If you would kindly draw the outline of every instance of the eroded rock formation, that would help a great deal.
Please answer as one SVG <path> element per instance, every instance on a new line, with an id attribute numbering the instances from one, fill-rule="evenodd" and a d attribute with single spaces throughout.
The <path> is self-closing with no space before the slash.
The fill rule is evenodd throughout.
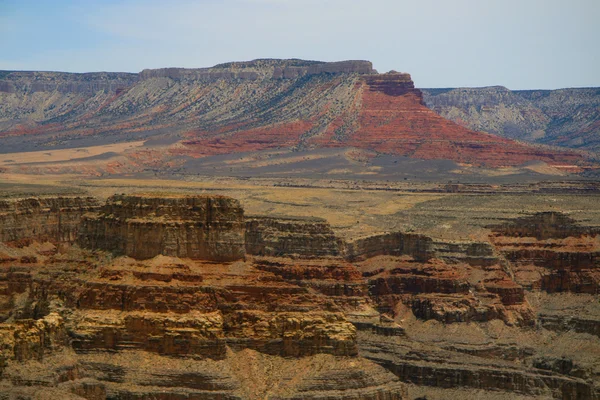
<path id="1" fill-rule="evenodd" d="M 293 60 L 260 60 L 224 64 L 202 69 L 169 68 L 143 71 L 139 74 L 80 74 L 4 72 L 0 74 L 0 99 L 3 105 L 0 109 L 0 145 L 8 151 L 37 150 L 56 147 L 56 143 L 69 143 L 69 147 L 106 144 L 109 136 L 111 143 L 153 138 L 164 145 L 164 152 L 145 149 L 123 153 L 121 157 L 93 168 L 93 173 L 137 172 L 147 170 L 173 170 L 181 166 L 186 158 L 277 149 L 356 148 L 379 153 L 423 159 L 448 159 L 464 164 L 494 167 L 517 166 L 536 159 L 577 173 L 585 163 L 583 154 L 541 147 L 534 147 L 496 136 L 471 130 L 445 119 L 424 105 L 422 93 L 415 86 L 409 74 L 392 71 L 385 74 L 377 74 L 369 61 L 320 62 Z M 42 172 L 38 167 L 13 160 L 5 167 L 33 173 Z M 59 163 L 52 166 L 56 172 L 71 172 L 75 167 Z"/>
<path id="2" fill-rule="evenodd" d="M 340 252 L 340 241 L 335 235 L 329 224 L 325 220 L 314 218 L 308 219 L 283 217 L 285 218 L 263 217 L 247 217 L 245 236 L 246 250 L 247 254 L 262 256 L 287 256 L 298 255 L 304 257 L 315 257 L 338 256 Z"/>
<path id="3" fill-rule="evenodd" d="M 565 214 L 553 212 L 544 212 L 516 220 L 494 228 L 494 233 L 491 239 L 495 246 L 514 267 L 516 280 L 525 286 L 552 292 L 570 292 L 596 294 L 600 293 L 600 250 L 597 244 L 597 238 L 600 234 L 600 227 L 584 227 Z"/>
<path id="4" fill-rule="evenodd" d="M 238 201 L 229 198 L 212 196 L 178 197 L 126 196 L 112 196 L 102 210 L 101 214 L 86 216 L 83 222 L 79 242 L 83 247 L 113 251 L 139 259 L 147 259 L 159 255 L 219 261 L 230 261 L 244 258 L 244 226 L 243 211 Z"/>
<path id="5" fill-rule="evenodd" d="M 29 198 L 0 200 L 0 242 L 15 242 L 36 240 L 42 242 L 48 241 L 58 244 L 72 244 L 77 238 L 81 217 L 88 212 L 97 210 L 100 204 L 95 198 L 87 197 L 44 197 L 34 198 Z"/>
<path id="6" fill-rule="evenodd" d="M 596 88 L 571 88 L 552 90 L 512 90 L 499 86 L 492 87 L 443 89 L 423 89 L 427 105 L 444 117 L 471 129 L 484 131 L 519 140 L 597 151 L 600 147 L 599 135 L 600 129 L 600 114 L 597 109 L 600 102 L 600 90 Z"/>
<path id="7" fill-rule="evenodd" d="M 585 344 L 592 358 L 599 347 L 597 317 L 592 302 L 574 318 L 568 309 L 597 293 L 597 230 L 559 214 L 537 214 L 494 226 L 489 242 L 450 242 L 417 233 L 390 233 L 343 241 L 325 221 L 316 218 L 246 217 L 237 200 L 219 196 L 114 195 L 100 209 L 90 199 L 86 214 L 71 214 L 64 229 L 44 228 L 40 237 L 24 230 L 19 239 L 0 244 L 0 357 L 0 392 L 26 399 L 38 398 L 43 389 L 57 398 L 120 399 L 146 398 L 283 399 L 409 399 L 406 383 L 426 392 L 428 387 L 501 394 L 572 399 L 597 399 L 597 359 L 575 358 L 569 347 Z M 40 241 L 52 235 L 70 238 L 77 230 L 83 249 L 71 245 L 52 249 Z M 75 206 L 71 199 L 70 206 L 49 208 L 45 218 L 51 220 Z M 566 343 L 563 358 L 554 357 L 552 347 Z M 561 271 L 561 286 L 553 282 L 555 271 Z M 18 207 L 10 211 L 18 221 Z M 553 257 L 550 252 L 571 254 Z"/>

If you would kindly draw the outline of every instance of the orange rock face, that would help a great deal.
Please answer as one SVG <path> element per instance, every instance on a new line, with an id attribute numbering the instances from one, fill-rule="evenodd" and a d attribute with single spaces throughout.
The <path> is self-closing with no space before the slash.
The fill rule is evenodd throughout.
<path id="1" fill-rule="evenodd" d="M 597 247 L 597 237 L 599 233 L 597 228 L 582 227 L 569 217 L 561 213 L 546 212 L 519 219 L 513 222 L 496 228 L 491 240 L 495 246 L 514 266 L 516 280 L 526 287 L 541 289 L 550 293 L 565 292 L 596 294 L 600 293 L 600 252 Z"/>
<path id="2" fill-rule="evenodd" d="M 530 160 L 541 160 L 550 163 L 574 163 L 580 160 L 580 156 L 574 153 L 542 150 L 493 135 L 469 130 L 441 117 L 424 105 L 421 92 L 415 88 L 409 74 L 392 73 L 383 75 L 367 76 L 358 84 L 356 89 L 360 94 L 360 100 L 355 103 L 354 109 L 334 121 L 325 135 L 314 139 L 314 143 L 322 147 L 339 146 L 349 146 L 422 159 L 448 159 L 463 163 L 493 167 L 518 165 Z M 344 134 L 338 135 L 342 127 L 350 127 Z M 353 115 L 355 119 L 354 125 L 347 123 Z"/>
<path id="3" fill-rule="evenodd" d="M 559 314 L 536 315 L 536 299 L 559 291 L 598 294 L 598 227 L 581 225 L 561 213 L 543 213 L 513 220 L 492 228 L 490 241 L 447 241 L 417 233 L 387 232 L 350 240 L 338 237 L 325 219 L 264 216 L 245 217 L 238 201 L 224 196 L 142 195 L 114 195 L 101 207 L 89 199 L 45 200 L 46 204 L 62 204 L 39 213 L 39 202 L 14 200 L 4 202 L 4 222 L 35 211 L 50 223 L 61 213 L 68 215 L 65 232 L 77 232 L 84 247 L 68 246 L 70 235 L 55 241 L 63 246 L 35 242 L 34 231 L 0 224 L 0 237 L 10 237 L 12 244 L 0 243 L 0 391 L 19 395 L 28 390 L 57 390 L 57 398 L 67 398 L 63 392 L 83 394 L 87 398 L 159 398 L 164 399 L 201 398 L 263 399 L 274 393 L 273 398 L 370 400 L 410 398 L 401 380 L 419 386 L 501 391 L 567 399 L 596 398 L 595 372 L 568 365 L 582 361 L 548 358 L 549 351 L 535 347 L 540 325 L 556 331 L 567 329 L 587 333 L 591 359 L 595 354 L 591 335 L 599 335 L 597 319 L 579 317 L 566 320 Z M 65 233 L 42 224 L 39 238 Z M 484 331 L 489 329 L 497 339 L 481 341 Z M 210 248 L 218 252 L 189 251 Z"/>

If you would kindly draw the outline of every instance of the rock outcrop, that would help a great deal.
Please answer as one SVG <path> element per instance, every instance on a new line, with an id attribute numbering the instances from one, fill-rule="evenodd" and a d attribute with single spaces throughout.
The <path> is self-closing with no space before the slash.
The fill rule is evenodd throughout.
<path id="1" fill-rule="evenodd" d="M 418 260 L 424 261 L 434 257 L 433 239 L 424 235 L 409 233 L 395 232 L 378 235 L 374 235 L 349 241 L 345 244 L 344 255 L 350 260 L 361 260 L 381 255 L 393 255 L 398 256 L 405 255 L 409 255 Z"/>
<path id="2" fill-rule="evenodd" d="M 114 196 L 109 199 L 99 215 L 89 215 L 83 220 L 79 243 L 84 247 L 111 251 L 139 259 L 147 259 L 159 255 L 218 261 L 231 261 L 243 258 L 245 253 L 244 244 L 244 226 L 243 211 L 238 201 L 226 197 L 204 196 L 163 197 L 141 196 Z"/>
<path id="3" fill-rule="evenodd" d="M 448 241 L 415 232 L 395 232 L 343 241 L 326 221 L 315 218 L 245 216 L 239 201 L 223 196 L 114 195 L 100 209 L 91 199 L 85 216 L 76 213 L 62 200 L 46 198 L 46 204 L 63 204 L 62 211 L 74 212 L 60 228 L 42 228 L 42 237 L 32 230 L 22 230 L 18 239 L 0 245 L 0 392 L 16 398 L 36 399 L 46 392 L 57 398 L 118 399 L 160 398 L 259 399 L 263 398 L 372 400 L 416 398 L 408 392 L 416 387 L 422 394 L 444 389 L 463 391 L 465 395 L 528 396 L 568 399 L 596 399 L 598 395 L 599 309 L 597 302 L 597 229 L 558 213 L 536 214 L 492 226 L 489 241 Z M 75 231 L 82 246 L 53 246 L 51 234 L 70 244 Z"/>
<path id="4" fill-rule="evenodd" d="M 222 64 L 209 68 L 188 69 L 180 68 L 145 69 L 139 75 L 141 79 L 162 78 L 201 80 L 206 81 L 229 80 L 286 79 L 295 79 L 306 76 L 324 74 L 370 74 L 375 72 L 370 61 L 354 61 L 326 62 L 295 60 L 275 60 L 266 59 L 247 62 L 237 62 Z"/>
<path id="5" fill-rule="evenodd" d="M 594 151 L 600 149 L 600 114 L 597 109 L 600 104 L 600 88 L 574 88 L 551 90 L 512 90 L 499 86 L 494 87 L 443 89 L 423 89 L 426 104 L 442 116 L 473 130 L 485 131 L 509 138 Z"/>
<path id="6" fill-rule="evenodd" d="M 245 241 L 247 254 L 262 256 L 299 256 L 312 258 L 332 256 L 340 256 L 340 241 L 335 235 L 331 227 L 325 220 L 316 218 L 262 217 L 256 217 L 247 217 L 246 222 Z"/>
<path id="7" fill-rule="evenodd" d="M 377 75 L 369 61 L 346 61 L 330 63 L 298 60 L 257 60 L 224 64 L 202 69 L 169 68 L 143 71 L 139 75 L 102 74 L 73 76 L 75 96 L 70 94 L 69 84 L 39 83 L 55 79 L 59 82 L 68 81 L 70 74 L 35 73 L 20 75 L 10 72 L 2 74 L 6 78 L 43 92 L 14 88 L 13 81 L 3 84 L 4 92 L 0 92 L 0 146 L 7 151 L 39 150 L 66 145 L 70 147 L 97 145 L 118 142 L 126 142 L 153 137 L 165 147 L 164 151 L 139 150 L 124 152 L 117 162 L 93 163 L 98 173 L 175 170 L 189 157 L 197 158 L 214 155 L 287 149 L 355 148 L 380 153 L 422 159 L 448 159 L 463 164 L 494 167 L 517 166 L 529 161 L 539 160 L 577 173 L 585 163 L 583 154 L 538 146 L 533 147 L 504 138 L 471 130 L 441 117 L 424 105 L 421 91 L 415 88 L 410 74 L 394 72 Z M 5 168 L 33 173 L 42 172 L 39 165 L 25 165 L 13 160 Z M 63 164 L 53 166 L 62 172 L 73 170 Z"/>
<path id="8" fill-rule="evenodd" d="M 597 238 L 600 234 L 600 227 L 582 226 L 565 214 L 554 212 L 542 212 L 531 216 L 523 217 L 493 228 L 492 243 L 513 266 L 516 280 L 525 286 L 550 292 L 570 292 L 596 294 L 600 293 L 600 249 L 597 245 Z"/>
<path id="9" fill-rule="evenodd" d="M 72 244 L 76 240 L 82 216 L 87 213 L 99 209 L 99 203 L 95 198 L 87 197 L 32 197 L 32 198 L 0 200 L 0 242 L 20 242 L 24 244 L 33 240 L 43 242 L 47 241 L 57 244 Z"/>
<path id="10" fill-rule="evenodd" d="M 99 92 L 103 92 L 114 96 L 118 91 L 126 88 L 135 83 L 138 79 L 137 74 L 129 73 L 111 73 L 107 72 L 87 73 L 41 72 L 10 71 L 2 71 L 0 74 L 0 92 L 17 95 L 30 94 L 41 92 L 69 94 L 94 95 Z"/>

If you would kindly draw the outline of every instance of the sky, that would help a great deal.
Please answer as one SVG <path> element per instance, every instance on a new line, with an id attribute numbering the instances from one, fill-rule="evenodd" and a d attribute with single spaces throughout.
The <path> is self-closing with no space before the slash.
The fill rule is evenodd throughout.
<path id="1" fill-rule="evenodd" d="M 220 0 L 0 0 L 0 70 L 43 70 L 75 72 L 107 71 L 138 72 L 147 68 L 174 67 L 207 67 L 224 62 L 250 60 L 260 58 L 296 58 L 327 61 L 354 59 L 369 60 L 379 72 L 394 70 L 411 73 L 417 87 L 472 87 L 500 85 L 513 89 L 546 89 L 600 86 L 600 0 Z"/>

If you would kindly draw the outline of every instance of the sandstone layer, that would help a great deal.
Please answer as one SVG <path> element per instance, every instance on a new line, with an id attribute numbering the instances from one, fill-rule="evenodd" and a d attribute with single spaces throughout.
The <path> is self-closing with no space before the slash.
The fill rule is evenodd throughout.
<path id="1" fill-rule="evenodd" d="M 79 243 L 84 247 L 114 251 L 138 259 L 147 259 L 159 255 L 219 261 L 230 261 L 244 258 L 244 224 L 243 211 L 239 203 L 235 200 L 223 197 L 206 196 L 161 198 L 138 196 L 114 196 L 109 199 L 99 215 L 86 216 L 83 222 Z"/>
<path id="2" fill-rule="evenodd" d="M 600 90 L 596 88 L 571 88 L 552 90 L 512 90 L 499 86 L 494 87 L 443 89 L 423 89 L 426 104 L 441 115 L 470 129 L 484 131 L 519 140 L 597 151 L 600 147 L 600 114 L 597 109 L 600 102 Z"/>
<path id="3" fill-rule="evenodd" d="M 487 396 L 521 396 L 527 398 L 598 399 L 600 339 L 598 297 L 598 229 L 559 213 L 538 213 L 505 220 L 490 226 L 488 241 L 451 241 L 414 232 L 391 232 L 350 239 L 341 237 L 322 219 L 267 216 L 244 217 L 239 201 L 222 196 L 114 195 L 101 207 L 91 206 L 65 229 L 77 232 L 82 248 L 41 243 L 45 236 L 0 243 L 0 374 L 0 392 L 12 398 L 36 399 L 46 393 L 58 398 L 115 399 L 161 398 L 258 399 L 409 399 L 412 386 L 427 394 L 443 389 Z M 23 210 L 14 207 L 6 213 L 17 219 Z M 64 210 L 53 208 L 46 213 L 54 219 Z M 61 230 L 43 231 L 61 237 Z"/>

